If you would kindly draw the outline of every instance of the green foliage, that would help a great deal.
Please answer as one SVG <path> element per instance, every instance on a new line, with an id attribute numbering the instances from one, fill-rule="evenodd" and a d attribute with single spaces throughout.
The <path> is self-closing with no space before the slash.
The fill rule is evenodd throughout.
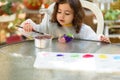
<path id="1" fill-rule="evenodd" d="M 120 15 L 120 10 L 109 10 L 105 13 L 104 18 L 106 20 L 117 20 L 119 15 Z"/>
<path id="2" fill-rule="evenodd" d="M 3 11 L 7 14 L 9 15 L 13 14 L 12 9 L 11 11 L 12 3 L 13 2 L 9 2 L 5 5 L 1 6 L 2 11 Z"/>
<path id="3" fill-rule="evenodd" d="M 5 1 L 10 2 L 16 2 L 17 1 L 22 2 L 22 0 L 0 0 L 0 2 L 7 2 Z"/>

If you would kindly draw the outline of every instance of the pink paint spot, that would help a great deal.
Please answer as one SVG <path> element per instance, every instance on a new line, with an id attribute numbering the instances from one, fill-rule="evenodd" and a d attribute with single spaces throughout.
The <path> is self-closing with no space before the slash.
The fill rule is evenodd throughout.
<path id="1" fill-rule="evenodd" d="M 82 58 L 91 58 L 95 56 L 91 54 L 86 54 L 82 56 L 84 57 Z"/>
<path id="2" fill-rule="evenodd" d="M 46 53 L 41 54 L 44 56 L 48 56 L 48 54 Z"/>

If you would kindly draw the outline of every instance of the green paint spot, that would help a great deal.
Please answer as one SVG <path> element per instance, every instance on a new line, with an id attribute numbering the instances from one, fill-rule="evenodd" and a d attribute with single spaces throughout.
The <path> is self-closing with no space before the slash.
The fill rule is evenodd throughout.
<path id="1" fill-rule="evenodd" d="M 71 57 L 75 57 L 73 58 L 79 57 L 79 54 L 72 54 Z"/>

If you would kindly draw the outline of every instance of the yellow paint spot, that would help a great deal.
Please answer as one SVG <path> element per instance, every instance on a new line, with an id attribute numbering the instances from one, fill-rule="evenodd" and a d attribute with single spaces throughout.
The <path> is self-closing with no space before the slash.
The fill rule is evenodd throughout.
<path id="1" fill-rule="evenodd" d="M 107 57 L 105 54 L 101 54 L 100 53 L 99 58 L 104 59 L 108 58 Z"/>

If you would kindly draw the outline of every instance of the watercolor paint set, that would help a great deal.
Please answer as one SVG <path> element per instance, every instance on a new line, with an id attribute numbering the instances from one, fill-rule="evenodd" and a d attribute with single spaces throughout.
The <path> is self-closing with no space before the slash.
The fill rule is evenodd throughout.
<path id="1" fill-rule="evenodd" d="M 110 54 L 106 53 L 108 54 L 102 53 L 72 53 L 56 52 L 40 52 L 38 53 L 37 53 L 35 61 L 33 66 L 36 68 L 41 69 L 55 69 L 70 70 L 74 70 L 81 71 L 81 70 L 85 71 L 89 71 L 104 72 L 116 72 L 120 71 L 120 54 Z"/>

